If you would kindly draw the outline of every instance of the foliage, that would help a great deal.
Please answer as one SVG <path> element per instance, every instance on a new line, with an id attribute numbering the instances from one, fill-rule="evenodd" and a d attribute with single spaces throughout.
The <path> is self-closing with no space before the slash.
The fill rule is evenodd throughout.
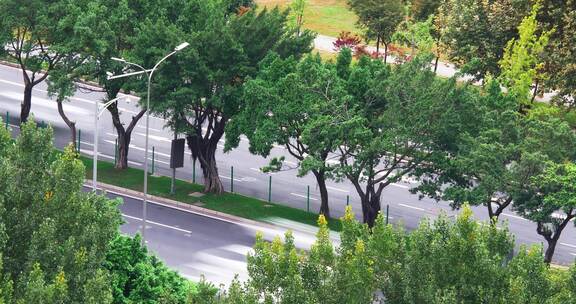
<path id="1" fill-rule="evenodd" d="M 346 31 L 342 31 L 338 36 L 336 40 L 337 41 L 333 41 L 334 51 L 339 52 L 344 48 L 348 48 L 352 50 L 353 50 L 357 47 L 356 46 L 360 44 L 362 40 L 358 36 Z"/>
<path id="2" fill-rule="evenodd" d="M 238 146 L 241 134 L 245 134 L 250 142 L 250 151 L 255 154 L 267 157 L 275 144 L 286 146 L 286 151 L 298 161 L 299 176 L 303 176 L 310 172 L 314 174 L 320 189 L 322 205 L 319 212 L 329 217 L 328 194 L 326 186 L 326 179 L 330 178 L 332 169 L 328 162 L 329 153 L 336 149 L 337 138 L 344 136 L 348 129 L 347 118 L 341 115 L 345 110 L 348 101 L 343 80 L 339 78 L 339 73 L 346 73 L 351 60 L 350 48 L 342 52 L 337 65 L 322 63 L 319 55 L 309 56 L 299 62 L 291 58 L 283 61 L 278 55 L 270 55 L 260 64 L 260 72 L 256 78 L 247 82 L 244 88 L 244 97 L 245 103 L 242 110 L 226 128 L 226 150 Z M 342 70 L 340 67 L 340 61 L 344 61 Z M 325 125 L 327 121 L 331 122 L 329 128 Z M 271 165 L 278 161 L 273 159 Z M 348 55 L 345 60 L 342 54 Z M 281 164 L 275 166 L 281 168 Z"/>
<path id="3" fill-rule="evenodd" d="M 556 118 L 544 114 L 537 118 L 524 117 L 518 113 L 519 106 L 516 98 L 501 91 L 498 82 L 490 80 L 481 94 L 475 98 L 476 102 L 471 106 L 475 107 L 475 123 L 458 138 L 456 148 L 450 157 L 434 163 L 432 171 L 423 170 L 416 173 L 425 175 L 423 182 L 415 190 L 434 198 L 449 201 L 453 208 L 458 208 L 466 203 L 486 206 L 490 218 L 497 218 L 512 202 L 525 185 L 544 168 L 547 161 L 561 162 L 570 158 L 573 153 L 576 138 L 568 125 Z"/>
<path id="4" fill-rule="evenodd" d="M 292 27 L 296 29 L 297 33 L 297 35 L 299 35 L 301 30 L 304 23 L 304 14 L 305 8 L 307 4 L 307 0 L 292 0 L 291 4 L 290 5 L 290 11 L 289 22 Z"/>
<path id="5" fill-rule="evenodd" d="M 110 277 L 114 299 L 113 303 L 185 303 L 193 289 L 191 283 L 173 271 L 168 269 L 165 265 L 154 256 L 148 254 L 146 248 L 141 246 L 141 239 L 139 235 L 133 238 L 118 235 L 112 242 L 104 263 L 104 268 L 110 272 Z"/>
<path id="6" fill-rule="evenodd" d="M 98 10 L 98 5 L 92 1 L 45 1 L 35 0 L 29 1 L 5 0 L 0 2 L 0 53 L 10 56 L 17 62 L 23 76 L 24 86 L 24 97 L 22 101 L 20 117 L 22 122 L 27 121 L 31 108 L 32 89 L 47 78 L 50 72 L 58 65 L 86 49 L 94 46 L 92 36 L 96 34 L 94 23 L 94 17 Z"/>
<path id="7" fill-rule="evenodd" d="M 410 8 L 410 15 L 417 21 L 424 21 L 428 20 L 431 16 L 436 14 L 438 9 L 442 2 L 441 0 L 412 0 Z"/>
<path id="8" fill-rule="evenodd" d="M 540 72 L 544 74 L 543 78 L 547 89 L 557 91 L 557 93 L 554 99 L 558 104 L 574 106 L 576 93 L 576 56 L 575 52 L 576 48 L 576 21 L 576 1 L 572 0 L 561 1 L 551 0 L 541 0 L 542 8 L 537 15 L 538 23 L 542 25 L 541 32 L 549 32 L 553 30 L 549 40 L 549 44 L 544 53 L 544 67 Z"/>
<path id="9" fill-rule="evenodd" d="M 544 237 L 548 244 L 545 256 L 545 261 L 550 263 L 558 240 L 563 230 L 576 216 L 576 163 L 572 161 L 562 163 L 551 163 L 538 175 L 532 177 L 529 185 L 523 187 L 523 191 L 518 196 L 520 203 L 514 206 L 523 215 L 537 223 L 537 232 Z"/>
<path id="10" fill-rule="evenodd" d="M 395 34 L 393 35 L 392 39 L 397 43 L 411 47 L 411 55 L 412 57 L 417 55 L 416 50 L 419 52 L 432 52 L 433 47 L 435 42 L 432 34 L 433 32 L 433 16 L 430 16 L 429 18 L 423 21 L 415 21 L 411 19 L 408 19 L 401 23 Z"/>
<path id="11" fill-rule="evenodd" d="M 348 4 L 353 12 L 358 16 L 358 25 L 365 29 L 365 35 L 368 40 L 376 40 L 377 55 L 379 52 L 380 44 L 383 43 L 385 47 L 384 56 L 384 61 L 386 62 L 388 46 L 397 27 L 403 19 L 404 15 L 404 7 L 401 0 L 348 0 Z"/>
<path id="12" fill-rule="evenodd" d="M 194 1 L 185 10 L 190 12 L 188 21 L 182 22 L 174 32 L 169 27 L 165 30 L 186 39 L 192 44 L 187 50 L 176 57 L 177 63 L 161 69 L 153 98 L 153 110 L 166 118 L 175 132 L 185 134 L 193 157 L 199 160 L 205 179 L 205 191 L 220 194 L 224 191 L 218 173 L 215 155 L 218 142 L 224 134 L 225 125 L 243 108 L 243 84 L 248 77 L 256 75 L 259 69 L 259 62 L 266 57 L 269 51 L 276 51 L 283 59 L 293 55 L 299 59 L 301 54 L 310 50 L 313 35 L 307 30 L 298 35 L 287 26 L 288 12 L 277 9 L 257 11 L 251 10 L 242 15 L 226 16 L 219 5 L 210 1 Z M 149 27 L 148 31 L 152 37 L 159 35 L 158 41 L 166 40 L 166 35 L 158 33 L 157 27 Z M 142 46 L 150 45 L 150 41 L 146 39 L 136 43 Z"/>
<path id="13" fill-rule="evenodd" d="M 345 136 L 339 139 L 338 148 L 335 152 L 340 163 L 335 172 L 339 177 L 348 179 L 355 187 L 362 202 L 364 221 L 371 224 L 380 209 L 380 198 L 383 190 L 391 184 L 442 157 L 448 151 L 452 149 L 459 132 L 473 122 L 472 107 L 466 107 L 472 101 L 467 94 L 466 87 L 459 87 L 454 80 L 445 81 L 436 78 L 429 66 L 430 56 L 421 56 L 408 63 L 391 69 L 378 60 L 373 60 L 363 57 L 358 64 L 350 67 L 350 76 L 347 81 L 347 90 L 351 100 L 344 115 L 351 123 Z"/>
<path id="14" fill-rule="evenodd" d="M 499 227 L 474 220 L 471 209 L 466 206 L 455 221 L 442 214 L 434 221 L 424 220 L 414 232 L 406 233 L 400 228 L 385 224 L 381 213 L 371 229 L 357 222 L 349 207 L 342 219 L 343 229 L 338 247 L 329 239 L 325 219 L 320 215 L 316 242 L 307 253 L 296 248 L 292 234 L 287 232 L 283 241 L 278 238 L 268 243 L 258 234 L 254 252 L 248 256 L 249 280 L 243 283 L 234 280 L 227 292 L 221 292 L 219 297 L 207 292 L 205 299 L 193 303 L 417 303 L 567 303 L 574 298 L 573 282 L 576 268 L 566 271 L 551 270 L 541 259 L 541 248 L 535 247 L 528 249 L 521 247 L 519 252 L 514 258 L 510 254 L 514 247 L 514 241 L 506 227 Z"/>
<path id="15" fill-rule="evenodd" d="M 548 43 L 551 32 L 544 32 L 537 36 L 538 24 L 536 18 L 541 5 L 537 2 L 533 7 L 530 15 L 524 18 L 518 27 L 519 38 L 510 40 L 505 49 L 500 65 L 502 72 L 500 76 L 503 82 L 502 84 L 506 86 L 512 95 L 516 96 L 521 104 L 526 104 L 528 100 L 531 87 L 537 75 L 537 70 L 542 69 L 541 54 Z"/>
<path id="16" fill-rule="evenodd" d="M 504 49 L 508 41 L 518 36 L 517 27 L 523 18 L 529 11 L 530 0 L 507 0 L 497 1 L 475 0 L 445 0 L 440 7 L 438 17 L 443 19 L 436 22 L 443 25 L 440 29 L 443 42 L 448 48 L 447 56 L 449 60 L 461 68 L 463 73 L 470 74 L 477 80 L 483 79 L 488 74 L 495 76 L 500 74 L 499 62 L 503 57 Z"/>
<path id="17" fill-rule="evenodd" d="M 20 135 L 14 144 L 8 145 L 0 154 L 1 169 L 0 178 L 2 209 L 1 221 L 5 227 L 6 245 L 2 251 L 2 263 L 6 278 L 12 282 L 14 287 L 12 297 L 12 302 L 37 303 L 107 303 L 112 299 L 107 279 L 108 273 L 100 269 L 111 239 L 116 235 L 120 220 L 117 201 L 111 201 L 101 196 L 83 192 L 81 188 L 84 178 L 84 166 L 78 159 L 73 149 L 69 148 L 62 154 L 57 155 L 53 152 L 51 128 L 43 129 L 37 128 L 33 122 L 22 124 Z"/>

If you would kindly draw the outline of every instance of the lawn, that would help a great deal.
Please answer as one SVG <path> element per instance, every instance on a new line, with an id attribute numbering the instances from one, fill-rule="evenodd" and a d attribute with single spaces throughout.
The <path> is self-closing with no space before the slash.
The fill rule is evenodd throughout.
<path id="1" fill-rule="evenodd" d="M 304 24 L 305 28 L 312 30 L 320 34 L 335 37 L 342 31 L 348 31 L 356 33 L 361 33 L 355 24 L 357 19 L 356 15 L 350 11 L 346 3 L 346 0 L 308 0 L 308 2 L 304 14 Z M 282 8 L 288 8 L 292 0 L 255 0 L 259 5 L 269 7 L 279 6 Z"/>
<path id="2" fill-rule="evenodd" d="M 155 196 L 163 197 L 190 204 L 196 204 L 200 203 L 201 207 L 245 218 L 264 222 L 279 218 L 281 219 L 309 225 L 316 226 L 317 219 L 317 215 L 303 210 L 288 207 L 233 193 L 225 193 L 222 195 L 211 195 L 209 194 L 199 198 L 189 196 L 190 193 L 202 191 L 202 186 L 184 181 L 180 180 L 176 180 L 176 194 L 171 196 L 170 192 L 171 179 L 167 177 L 149 176 L 149 182 L 148 193 Z M 139 169 L 131 168 L 124 170 L 118 170 L 114 168 L 113 164 L 103 161 L 98 161 L 98 179 L 100 182 L 138 191 L 142 191 L 143 179 L 143 171 Z M 86 178 L 92 178 L 92 158 L 81 157 L 82 160 L 86 167 Z M 333 231 L 341 231 L 340 220 L 329 220 L 329 226 Z"/>

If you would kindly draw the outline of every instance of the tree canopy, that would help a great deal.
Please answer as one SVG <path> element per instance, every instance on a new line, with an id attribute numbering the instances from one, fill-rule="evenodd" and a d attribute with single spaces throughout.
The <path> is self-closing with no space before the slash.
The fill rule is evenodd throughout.
<path id="1" fill-rule="evenodd" d="M 176 32 L 190 42 L 190 47 L 175 59 L 178 64 L 161 70 L 161 79 L 157 81 L 152 109 L 167 118 L 171 127 L 178 133 L 185 134 L 193 158 L 199 160 L 203 172 L 206 192 L 220 193 L 224 190 L 218 174 L 215 155 L 218 142 L 224 135 L 225 125 L 244 108 L 243 93 L 243 85 L 247 77 L 255 76 L 260 68 L 259 62 L 272 50 L 283 58 L 294 56 L 299 59 L 302 54 L 310 51 L 313 36 L 308 30 L 296 35 L 295 29 L 290 28 L 287 23 L 288 12 L 278 9 L 257 11 L 252 9 L 240 15 L 226 15 L 220 4 L 207 1 L 198 1 L 189 5 L 186 9 L 193 13 L 189 14 L 191 20 L 182 23 Z M 166 34 L 158 33 L 160 42 L 165 41 Z M 146 46 L 151 42 L 146 39 L 140 42 Z M 158 32 L 157 27 L 150 27 L 150 31 Z"/>
<path id="2" fill-rule="evenodd" d="M 348 4 L 353 12 L 358 16 L 357 24 L 364 28 L 366 38 L 370 40 L 376 40 L 376 50 L 379 57 L 380 43 L 384 44 L 384 62 L 387 61 L 388 46 L 397 27 L 404 18 L 404 6 L 401 0 L 348 0 Z"/>

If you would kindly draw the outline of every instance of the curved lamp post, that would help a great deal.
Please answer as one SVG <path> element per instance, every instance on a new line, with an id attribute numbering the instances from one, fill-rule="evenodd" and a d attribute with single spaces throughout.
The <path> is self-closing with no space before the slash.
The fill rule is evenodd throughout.
<path id="1" fill-rule="evenodd" d="M 99 118 L 108 107 L 115 102 L 125 97 L 129 102 L 129 98 L 126 96 L 120 96 L 109 101 L 100 107 L 100 102 L 95 102 L 94 122 L 94 126 L 93 151 L 93 176 L 92 180 L 93 184 L 93 191 L 96 192 L 97 190 L 97 172 L 98 150 L 98 136 L 99 130 L 98 126 Z"/>
<path id="2" fill-rule="evenodd" d="M 148 164 L 149 142 L 149 115 L 151 84 L 153 74 L 160 64 L 173 55 L 189 46 L 189 43 L 185 42 L 175 47 L 172 52 L 168 54 L 156 63 L 152 69 L 146 69 L 137 64 L 129 62 L 121 58 L 113 58 L 111 59 L 131 66 L 137 67 L 140 71 L 111 76 L 107 79 L 110 80 L 132 76 L 142 74 L 146 74 L 148 79 L 147 92 L 146 115 L 146 123 L 145 146 L 144 175 L 144 181 L 143 190 L 144 194 L 143 199 L 143 211 L 142 240 L 142 244 L 145 245 L 145 232 L 147 220 L 147 202 L 148 180 Z"/>

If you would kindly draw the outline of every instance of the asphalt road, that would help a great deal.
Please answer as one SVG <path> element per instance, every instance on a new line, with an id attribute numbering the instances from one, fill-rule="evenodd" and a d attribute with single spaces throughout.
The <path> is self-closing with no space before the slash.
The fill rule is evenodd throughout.
<path id="1" fill-rule="evenodd" d="M 203 216 L 154 203 L 149 203 L 148 208 L 148 216 L 146 228 L 147 246 L 149 250 L 158 256 L 170 267 L 189 279 L 198 280 L 203 275 L 217 286 L 221 284 L 228 285 L 237 274 L 241 280 L 247 279 L 246 256 L 253 246 L 257 232 L 262 233 L 265 239 L 272 241 L 276 236 L 285 234 L 286 229 L 230 222 L 220 219 Z M 108 192 L 108 196 L 112 198 L 121 197 L 123 201 L 120 208 L 124 221 L 120 231 L 125 234 L 134 235 L 142 230 L 142 203 L 141 199 L 116 194 Z M 314 231 L 303 231 L 297 230 L 293 232 L 296 246 L 302 249 L 309 249 L 314 240 Z M 85 188 L 87 192 L 92 188 Z"/>
<path id="2" fill-rule="evenodd" d="M 260 173 L 259 168 L 267 164 L 269 160 L 249 154 L 247 140 L 242 140 L 239 147 L 229 153 L 222 153 L 223 142 L 218 146 L 217 159 L 221 177 L 226 189 L 230 189 L 231 175 L 231 167 L 234 166 L 234 191 L 267 200 L 269 174 Z M 408 193 L 412 181 L 405 181 L 392 185 L 385 190 L 382 196 L 383 209 L 390 206 L 390 218 L 393 223 L 400 223 L 408 229 L 414 229 L 423 217 L 436 217 L 441 211 L 451 215 L 457 214 L 444 202 L 437 203 L 429 199 L 419 200 L 417 196 Z M 286 168 L 284 172 L 272 173 L 272 200 L 293 207 L 306 209 L 307 186 L 310 186 L 310 210 L 317 213 L 319 207 L 319 196 L 314 177 L 310 175 L 301 178 L 297 178 L 297 169 Z M 81 153 L 92 156 L 93 116 L 94 102 L 104 99 L 103 94 L 91 92 L 78 92 L 63 108 L 71 119 L 77 121 L 77 127 L 82 131 L 81 140 Z M 12 127 L 14 132 L 18 132 L 18 120 L 23 89 L 22 77 L 18 69 L 0 66 L 0 112 L 4 118 L 6 111 L 10 113 Z M 51 124 L 54 128 L 56 146 L 62 147 L 69 142 L 69 130 L 56 112 L 56 103 L 47 96 L 46 84 L 39 84 L 33 92 L 32 110 L 36 120 Z M 150 144 L 155 147 L 155 169 L 159 174 L 170 175 L 169 163 L 170 143 L 173 136 L 170 131 L 164 128 L 164 121 L 160 118 L 152 117 L 150 127 Z M 361 212 L 358 198 L 352 185 L 346 182 L 340 183 L 328 182 L 328 186 L 332 215 L 336 217 L 343 214 L 348 195 L 351 206 L 359 217 Z M 507 220 L 511 231 L 515 236 L 518 244 L 540 244 L 543 240 L 535 231 L 535 224 L 509 211 L 502 214 L 502 219 Z M 99 126 L 99 159 L 110 161 L 114 159 L 114 143 L 116 136 L 109 113 L 105 113 L 101 118 Z M 555 256 L 555 262 L 565 264 L 572 263 L 576 255 L 576 235 L 574 227 L 570 225 L 561 237 Z M 134 131 L 129 156 L 129 166 L 142 167 L 144 156 L 144 119 L 141 119 Z M 138 110 L 137 100 L 133 97 L 131 102 L 121 101 L 120 108 L 123 121 L 127 123 Z M 188 160 L 183 168 L 178 170 L 177 177 L 181 179 L 192 180 L 192 161 Z M 288 166 L 295 167 L 295 162 L 282 147 L 273 149 L 270 157 L 286 156 Z M 487 212 L 484 207 L 473 207 L 476 217 L 481 220 L 487 220 Z M 196 173 L 196 181 L 201 182 L 200 169 Z M 268 219 L 272 222 L 278 222 L 278 219 Z M 280 223 L 289 227 L 292 223 Z"/>

